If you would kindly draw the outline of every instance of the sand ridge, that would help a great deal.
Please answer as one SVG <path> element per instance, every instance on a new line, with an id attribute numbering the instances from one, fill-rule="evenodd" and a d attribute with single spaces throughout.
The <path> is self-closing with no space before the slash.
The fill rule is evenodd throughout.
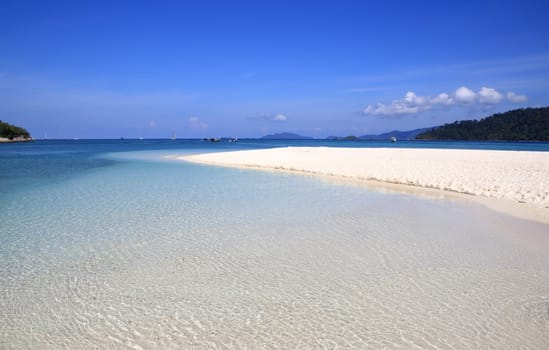
<path id="1" fill-rule="evenodd" d="M 201 154 L 178 157 L 183 160 L 216 165 L 273 169 L 374 181 L 447 191 L 478 196 L 483 203 L 509 213 L 549 223 L 549 152 L 436 149 L 374 148 L 292 147 Z M 498 199 L 490 202 L 485 199 Z"/>

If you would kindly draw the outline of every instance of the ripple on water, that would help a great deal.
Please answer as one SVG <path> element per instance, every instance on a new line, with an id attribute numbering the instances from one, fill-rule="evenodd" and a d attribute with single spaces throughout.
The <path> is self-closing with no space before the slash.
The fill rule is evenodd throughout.
<path id="1" fill-rule="evenodd" d="M 175 164 L 142 165 L 132 162 L 55 186 L 32 189 L 27 204 L 11 203 L 0 215 L 10 230 L 2 235 L 0 278 L 0 348 L 25 348 L 327 348 L 519 348 L 544 349 L 549 342 L 549 275 L 546 242 L 541 242 L 535 251 L 517 239 L 516 229 L 543 231 L 543 227 L 522 222 L 458 203 L 398 195 L 382 194 L 348 186 L 336 186 L 301 177 Z"/>

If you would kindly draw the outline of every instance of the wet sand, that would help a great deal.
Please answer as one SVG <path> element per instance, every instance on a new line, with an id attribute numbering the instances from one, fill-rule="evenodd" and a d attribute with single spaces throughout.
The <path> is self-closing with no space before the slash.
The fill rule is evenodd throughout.
<path id="1" fill-rule="evenodd" d="M 433 149 L 388 149 L 305 147 L 289 147 L 263 150 L 211 153 L 178 157 L 183 160 L 214 165 L 280 170 L 365 181 L 409 186 L 422 189 L 435 189 L 461 195 L 465 195 L 492 208 L 519 217 L 549 223 L 549 153 L 543 152 Z"/>

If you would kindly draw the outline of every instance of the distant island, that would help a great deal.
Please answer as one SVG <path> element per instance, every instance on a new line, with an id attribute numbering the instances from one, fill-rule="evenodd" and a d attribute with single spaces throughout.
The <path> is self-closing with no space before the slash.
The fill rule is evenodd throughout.
<path id="1" fill-rule="evenodd" d="M 406 131 L 395 130 L 388 132 L 380 134 L 374 135 L 365 135 L 359 136 L 360 139 L 365 140 L 387 140 L 393 137 L 397 138 L 399 140 L 412 140 L 416 139 L 417 135 L 418 135 L 428 130 L 432 129 L 432 126 L 427 128 L 423 128 Z"/>
<path id="2" fill-rule="evenodd" d="M 428 130 L 432 130 L 432 126 L 428 128 L 423 128 L 406 131 L 395 130 L 379 134 L 369 134 L 360 136 L 356 136 L 352 135 L 342 137 L 338 136 L 330 136 L 326 138 L 329 140 L 350 141 L 371 140 L 375 140 L 379 141 L 384 140 L 389 140 L 393 137 L 399 140 L 415 140 L 417 135 Z"/>
<path id="3" fill-rule="evenodd" d="M 0 121 L 0 143 L 13 142 L 24 142 L 31 141 L 32 139 L 31 135 L 26 129 Z"/>
<path id="4" fill-rule="evenodd" d="M 433 128 L 417 135 L 415 139 L 422 140 L 455 140 L 474 141 L 478 140 L 495 141 L 549 141 L 549 107 L 542 108 L 533 108 L 519 109 L 497 114 L 478 120 L 463 120 Z"/>
<path id="5" fill-rule="evenodd" d="M 330 140 L 347 141 L 357 141 L 361 139 L 357 136 L 351 135 L 348 136 L 330 136 L 325 139 Z"/>
<path id="6" fill-rule="evenodd" d="M 282 133 L 277 133 L 263 136 L 261 139 L 282 140 L 304 140 L 313 139 L 312 137 L 304 136 L 298 134 L 292 133 L 284 132 Z"/>

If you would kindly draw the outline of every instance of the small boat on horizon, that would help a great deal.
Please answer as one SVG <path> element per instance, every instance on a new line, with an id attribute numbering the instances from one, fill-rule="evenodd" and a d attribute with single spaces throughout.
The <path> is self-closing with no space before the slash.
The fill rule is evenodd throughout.
<path id="1" fill-rule="evenodd" d="M 392 136 L 390 138 L 390 142 L 394 143 L 398 141 L 397 140 L 396 137 Z"/>

